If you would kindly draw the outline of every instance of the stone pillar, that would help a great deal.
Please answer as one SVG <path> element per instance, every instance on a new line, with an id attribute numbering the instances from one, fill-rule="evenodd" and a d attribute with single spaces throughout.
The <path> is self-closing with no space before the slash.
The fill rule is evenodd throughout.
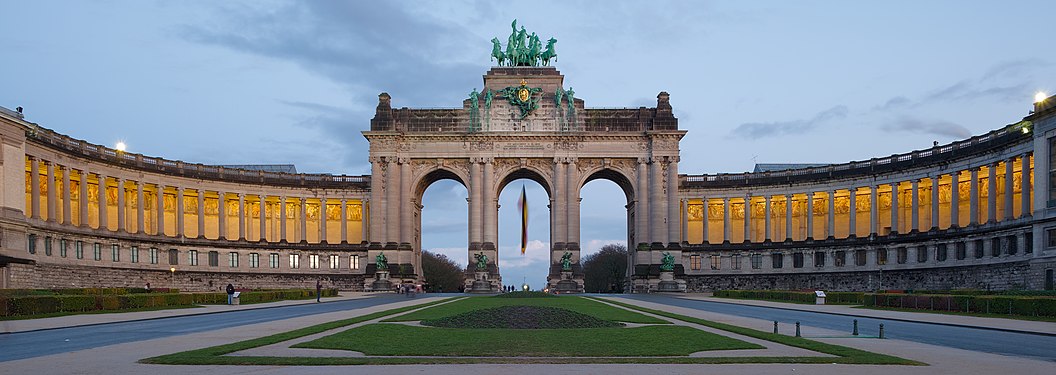
<path id="1" fill-rule="evenodd" d="M 347 199 L 342 198 L 340 201 L 340 243 L 344 244 L 348 242 L 347 233 L 347 226 L 348 222 L 347 217 Z"/>
<path id="2" fill-rule="evenodd" d="M 959 227 L 959 175 L 960 171 L 954 171 L 951 175 L 951 228 Z"/>
<path id="3" fill-rule="evenodd" d="M 653 157 L 651 165 L 651 177 L 650 192 L 652 197 L 651 202 L 651 211 L 650 219 L 652 223 L 651 234 L 652 236 L 651 243 L 663 245 L 667 243 L 667 230 L 665 220 L 667 217 L 667 208 L 665 204 L 665 198 L 663 190 L 663 163 L 661 157 Z"/>
<path id="4" fill-rule="evenodd" d="M 280 196 L 280 242 L 287 242 L 287 213 L 286 196 Z M 383 185 L 379 183 L 378 186 Z"/>
<path id="5" fill-rule="evenodd" d="M 383 165 L 380 157 L 369 157 L 372 165 L 371 174 L 371 187 L 369 199 L 371 206 L 369 212 L 371 216 L 369 219 L 369 231 L 364 229 L 364 233 L 370 232 L 366 242 L 383 243 L 386 238 L 383 223 L 386 212 L 384 209 L 383 193 L 385 186 L 383 176 Z M 285 226 L 285 201 L 284 197 L 279 200 L 282 207 L 281 217 L 283 217 L 281 225 Z M 285 231 L 283 228 L 280 237 L 285 241 Z M 363 215 L 364 220 L 368 219 L 367 215 Z"/>
<path id="6" fill-rule="evenodd" d="M 30 214 L 31 219 L 41 219 L 40 210 L 40 180 L 39 161 L 36 157 L 28 156 L 30 163 L 31 175 L 30 188 L 31 192 L 30 205 Z"/>
<path id="7" fill-rule="evenodd" d="M 567 199 L 566 203 L 567 215 L 567 222 L 566 247 L 570 249 L 579 249 L 580 243 L 580 204 L 581 200 L 580 196 L 579 175 L 577 161 L 574 157 L 568 165 L 566 184 L 566 193 Z M 494 211 L 494 209 L 489 209 L 489 211 Z"/>
<path id="8" fill-rule="evenodd" d="M 869 186 L 870 190 L 870 235 L 874 236 L 878 234 L 879 219 L 878 212 L 878 185 Z M 892 231 L 895 231 L 895 227 L 892 225 Z"/>
<path id="9" fill-rule="evenodd" d="M 108 177 L 102 174 L 98 174 L 98 189 L 99 193 L 98 195 L 99 229 L 104 230 L 108 230 L 108 212 L 107 191 Z"/>
<path id="10" fill-rule="evenodd" d="M 483 200 L 482 205 L 483 213 L 484 231 L 482 241 L 485 243 L 490 243 L 497 251 L 497 192 L 494 183 L 494 159 L 490 157 L 484 159 L 483 169 L 482 196 Z"/>
<path id="11" fill-rule="evenodd" d="M 771 207 L 771 195 L 764 195 L 764 242 L 769 242 L 772 238 L 771 232 L 772 228 L 771 223 L 771 218 L 772 214 Z"/>
<path id="12" fill-rule="evenodd" d="M 327 236 L 327 198 L 321 197 L 319 200 L 319 243 L 328 243 Z M 401 215 L 401 221 L 403 220 L 403 216 L 411 216 L 409 215 Z M 403 232 L 402 228 L 400 232 Z"/>
<path id="13" fill-rule="evenodd" d="M 835 206 L 834 202 L 837 191 L 834 190 L 830 192 L 827 192 L 829 196 L 828 203 L 828 220 L 826 229 L 828 238 L 834 238 L 835 234 Z"/>
<path id="14" fill-rule="evenodd" d="M 385 204 L 387 213 L 385 216 L 387 231 L 386 229 L 386 238 L 387 246 L 391 246 L 398 245 L 400 238 L 400 195 L 401 186 L 399 165 L 396 157 L 389 157 L 386 177 L 387 183 L 386 187 L 387 195 Z M 476 226 L 471 222 L 470 232 L 473 233 L 474 227 L 479 236 L 479 219 Z M 304 235 L 302 230 L 302 240 Z"/>
<path id="15" fill-rule="evenodd" d="M 238 203 L 238 213 L 237 217 L 238 223 L 238 240 L 242 241 L 246 239 L 246 226 L 247 216 L 245 210 L 245 193 L 237 193 Z"/>
<path id="16" fill-rule="evenodd" d="M 807 228 L 806 239 L 813 239 L 814 229 L 813 204 L 814 191 L 808 191 L 807 193 L 806 210 L 805 215 L 807 222 Z"/>
<path id="17" fill-rule="evenodd" d="M 469 189 L 469 235 L 470 251 L 478 250 L 482 241 L 482 187 L 483 182 L 481 166 L 477 158 L 471 158 L 470 163 L 470 179 L 471 181 Z"/>
<path id="18" fill-rule="evenodd" d="M 680 221 L 678 191 L 679 184 L 678 167 L 679 160 L 677 156 L 668 156 L 667 173 L 667 192 L 666 196 L 668 204 L 667 216 L 668 218 L 668 227 L 667 243 L 679 243 L 680 235 L 680 226 L 674 223 Z"/>
<path id="19" fill-rule="evenodd" d="M 710 244 L 709 225 L 709 206 L 707 197 L 702 197 L 703 210 L 702 223 L 702 234 L 703 232 L 702 240 L 702 244 Z M 688 222 L 688 215 L 687 217 L 687 224 Z"/>
<path id="20" fill-rule="evenodd" d="M 792 223 L 793 219 L 793 194 L 785 194 L 786 202 L 786 207 L 785 234 L 786 240 L 790 241 L 793 240 L 793 227 Z"/>
<path id="21" fill-rule="evenodd" d="M 160 184 L 156 184 L 156 223 L 157 229 L 156 234 L 160 236 L 166 236 L 165 231 L 164 198 L 164 194 L 165 186 Z"/>
<path id="22" fill-rule="evenodd" d="M 978 225 L 980 215 L 978 177 L 978 168 L 972 168 L 970 171 L 970 184 L 969 225 Z"/>
<path id="23" fill-rule="evenodd" d="M 997 215 L 997 200 L 996 173 L 997 163 L 991 163 L 988 167 L 988 177 L 987 190 L 988 194 L 987 199 L 987 223 L 992 223 L 996 221 Z"/>
<path id="24" fill-rule="evenodd" d="M 367 199 L 362 199 L 360 208 L 361 210 L 361 242 L 370 242 L 370 232 L 372 221 L 367 213 L 370 212 L 369 206 L 371 202 L 368 197 Z"/>
<path id="25" fill-rule="evenodd" d="M 126 201 L 125 192 L 125 180 L 122 178 L 116 178 L 117 186 L 116 194 L 117 196 L 117 232 L 126 232 L 126 214 L 125 205 Z"/>
<path id="26" fill-rule="evenodd" d="M 856 205 L 857 187 L 852 187 L 848 189 L 849 195 L 849 205 L 848 238 L 856 237 L 856 224 L 857 209 Z"/>
<path id="27" fill-rule="evenodd" d="M 751 242 L 751 215 L 752 211 L 751 206 L 751 195 L 746 194 L 744 198 L 744 221 L 743 226 L 744 238 L 744 242 L 749 243 Z"/>
<path id="28" fill-rule="evenodd" d="M 940 176 L 936 175 L 936 176 L 931 177 L 932 186 L 931 193 L 931 209 L 932 213 L 931 218 L 931 229 L 938 229 L 940 224 L 939 214 L 940 210 L 939 191 L 939 184 Z"/>
<path id="29" fill-rule="evenodd" d="M 911 225 L 910 232 L 914 232 L 919 230 L 919 185 L 920 179 L 913 179 L 911 182 Z"/>
<path id="30" fill-rule="evenodd" d="M 226 192 L 218 191 L 218 239 L 222 240 L 227 239 L 226 220 Z"/>
<path id="31" fill-rule="evenodd" d="M 1029 160 L 1031 155 L 1030 153 L 1024 153 L 1021 157 L 1021 201 L 1022 213 L 1021 217 L 1025 217 L 1032 216 L 1033 210 L 1030 203 L 1031 202 L 1030 198 L 1032 188 L 1030 176 L 1030 164 Z"/>
<path id="32" fill-rule="evenodd" d="M 197 236 L 199 238 L 205 238 L 205 192 L 200 186 L 196 189 L 197 197 L 197 225 L 198 229 Z"/>
<path id="33" fill-rule="evenodd" d="M 299 242 L 307 242 L 307 224 L 306 197 L 299 197 L 299 204 L 300 210 L 299 215 L 300 223 L 299 230 L 300 228 Z"/>
<path id="34" fill-rule="evenodd" d="M 86 228 L 90 228 L 88 210 L 88 172 L 82 169 L 80 172 L 80 181 L 79 188 L 80 186 L 79 205 L 79 213 L 81 217 L 80 222 L 80 226 Z"/>
<path id="35" fill-rule="evenodd" d="M 689 199 L 684 198 L 680 200 L 680 217 L 681 229 L 680 242 L 688 243 L 689 213 Z"/>
<path id="36" fill-rule="evenodd" d="M 259 197 L 258 206 L 259 218 L 258 216 L 259 224 L 259 238 L 258 240 L 263 242 L 267 241 L 267 235 L 266 216 L 267 212 L 266 207 L 266 194 L 261 194 L 257 197 Z"/>
<path id="37" fill-rule="evenodd" d="M 1013 166 L 1015 159 L 1011 158 L 1005 161 L 1005 180 L 1004 203 L 1004 211 L 1003 220 L 1010 220 L 1014 218 L 1014 181 Z"/>
<path id="38" fill-rule="evenodd" d="M 649 231 L 650 227 L 649 217 L 650 213 L 648 205 L 649 198 L 648 179 L 648 162 L 647 158 L 638 158 L 638 163 L 637 174 L 638 180 L 635 198 L 635 214 L 637 226 L 636 231 L 636 241 L 639 244 L 648 244 L 650 241 Z"/>
<path id="39" fill-rule="evenodd" d="M 891 233 L 894 234 L 900 233 L 899 226 L 899 207 L 898 194 L 899 182 L 894 182 L 890 184 L 892 189 L 891 208 Z"/>
<path id="40" fill-rule="evenodd" d="M 412 189 L 412 166 L 409 158 L 401 158 L 400 163 L 400 202 L 399 206 L 401 207 L 399 212 L 400 222 L 400 227 L 399 231 L 401 244 L 410 244 L 415 243 L 412 225 L 412 219 L 416 210 Z"/>
<path id="41" fill-rule="evenodd" d="M 145 204 L 143 186 L 143 181 L 136 181 L 136 201 L 137 229 L 136 233 L 144 234 L 146 233 L 145 222 Z"/>
<path id="42" fill-rule="evenodd" d="M 723 226 L 723 243 L 730 243 L 731 229 L 730 200 L 728 196 L 723 198 L 723 213 L 724 217 Z"/>
<path id="43" fill-rule="evenodd" d="M 68 166 L 63 166 L 62 169 L 63 177 L 62 181 L 63 191 L 63 204 L 62 208 L 63 212 L 63 219 L 62 223 L 66 225 L 72 225 L 72 221 L 71 188 L 71 177 L 72 169 Z"/>
<path id="44" fill-rule="evenodd" d="M 46 209 L 48 222 L 58 222 L 56 212 L 56 197 L 55 170 L 54 163 L 45 161 L 47 177 L 47 205 Z"/>
<path id="45" fill-rule="evenodd" d="M 176 230 L 175 237 L 180 238 L 184 238 L 186 233 L 185 230 L 185 219 L 184 188 L 180 187 L 176 187 Z"/>

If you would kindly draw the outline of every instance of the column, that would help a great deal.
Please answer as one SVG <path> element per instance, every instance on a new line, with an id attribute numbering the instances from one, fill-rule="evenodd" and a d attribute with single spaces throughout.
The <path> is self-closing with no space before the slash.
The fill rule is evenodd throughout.
<path id="1" fill-rule="evenodd" d="M 72 169 L 68 166 L 63 166 L 62 169 L 63 177 L 62 181 L 63 191 L 63 208 L 62 206 L 63 214 L 63 224 L 72 225 L 72 220 L 71 191 L 71 177 Z"/>
<path id="2" fill-rule="evenodd" d="M 370 211 L 368 206 L 372 203 L 368 198 L 361 200 L 361 241 L 366 242 L 370 242 L 370 232 L 372 221 L 367 213 Z"/>
<path id="3" fill-rule="evenodd" d="M 911 225 L 910 232 L 914 232 L 919 230 L 919 183 L 920 179 L 912 179 L 911 182 Z"/>
<path id="4" fill-rule="evenodd" d="M 304 196 L 299 198 L 300 208 L 299 216 L 300 222 L 300 229 L 299 242 L 307 242 L 307 230 L 306 199 Z"/>
<path id="5" fill-rule="evenodd" d="M 46 209 L 48 222 L 57 222 L 56 207 L 56 184 L 54 163 L 45 161 L 47 177 L 47 207 Z"/>
<path id="6" fill-rule="evenodd" d="M 327 239 L 327 199 L 324 197 L 320 198 L 319 219 L 319 233 L 320 243 L 328 242 Z M 403 220 L 403 216 L 412 216 L 410 215 L 401 215 L 401 220 Z"/>
<path id="7" fill-rule="evenodd" d="M 1021 157 L 1021 197 L 1022 217 L 1032 216 L 1033 210 L 1030 203 L 1030 198 L 1032 187 L 1030 180 L 1030 165 L 1029 161 L 1030 157 L 1030 153 L 1024 153 Z"/>
<path id="8" fill-rule="evenodd" d="M 678 156 L 669 156 L 667 167 L 668 176 L 667 181 L 667 189 L 668 215 L 668 223 L 667 227 L 668 229 L 667 242 L 672 243 L 679 242 L 680 234 L 680 226 L 674 223 L 680 219 L 679 210 L 678 189 L 679 185 L 678 166 Z"/>
<path id="9" fill-rule="evenodd" d="M 98 173 L 98 204 L 99 229 L 104 230 L 108 230 L 108 216 L 107 211 L 108 207 L 107 198 L 107 183 L 108 177 Z"/>
<path id="10" fill-rule="evenodd" d="M 870 190 L 870 235 L 877 235 L 878 231 L 878 191 L 879 185 L 869 186 Z M 892 224 L 892 232 L 896 232 L 896 227 Z M 892 210 L 894 211 L 894 206 L 892 206 Z M 894 195 L 894 189 L 893 192 Z"/>
<path id="11" fill-rule="evenodd" d="M 244 193 L 237 193 L 238 201 L 238 214 L 237 218 L 238 222 L 238 240 L 246 240 L 246 224 L 247 216 L 245 213 L 245 197 Z"/>
<path id="12" fill-rule="evenodd" d="M 636 230 L 636 241 L 639 244 L 646 244 L 650 242 L 649 229 L 650 229 L 648 199 L 649 201 L 648 176 L 648 162 L 647 158 L 638 158 L 638 164 L 637 173 L 638 181 L 635 198 L 635 214 L 637 227 Z"/>
<path id="13" fill-rule="evenodd" d="M 680 242 L 688 242 L 689 214 L 689 200 L 684 198 L 680 200 L 680 217 L 681 229 Z"/>
<path id="14" fill-rule="evenodd" d="M 79 213 L 81 217 L 80 222 L 81 227 L 89 228 L 88 201 L 88 172 L 82 169 L 80 172 L 80 190 L 79 207 L 80 205 Z"/>
<path id="15" fill-rule="evenodd" d="M 281 195 L 280 200 L 280 241 L 284 242 L 287 241 L 287 214 L 286 197 Z"/>
<path id="16" fill-rule="evenodd" d="M 997 217 L 997 187 L 996 183 L 997 181 L 996 176 L 997 163 L 991 163 L 988 168 L 988 180 L 987 189 L 988 193 L 987 206 L 987 223 L 992 223 L 996 221 Z"/>
<path id="17" fill-rule="evenodd" d="M 580 230 L 580 204 L 581 200 L 579 186 L 579 173 L 576 159 L 572 158 L 567 168 L 566 189 L 567 202 L 566 202 L 568 213 L 566 246 L 579 248 Z"/>
<path id="18" fill-rule="evenodd" d="M 471 158 L 470 163 L 470 168 L 469 205 L 469 236 L 470 250 L 476 250 L 480 245 L 482 238 L 482 210 L 481 205 L 482 199 L 482 185 L 483 181 L 482 174 L 482 168 L 477 158 Z M 553 239 L 554 243 L 562 240 Z M 556 234 L 557 228 L 554 229 Z"/>
<path id="19" fill-rule="evenodd" d="M 972 168 L 970 171 L 970 186 L 969 219 L 969 225 L 975 225 L 979 223 L 979 199 L 978 176 L 978 168 Z"/>
<path id="20" fill-rule="evenodd" d="M 180 187 L 176 187 L 176 221 L 175 225 L 176 229 L 175 237 L 180 238 L 185 237 L 185 219 L 184 188 Z"/>
<path id="21" fill-rule="evenodd" d="M 403 158 L 400 160 L 400 169 L 401 173 L 400 180 L 400 194 L 401 196 L 399 204 L 400 229 L 399 230 L 400 236 L 399 240 L 401 244 L 411 244 L 415 243 L 412 227 L 412 219 L 416 210 L 414 199 L 412 192 L 412 168 L 409 158 Z"/>
<path id="22" fill-rule="evenodd" d="M 400 221 L 400 196 L 401 184 L 399 180 L 401 175 L 399 168 L 398 160 L 394 157 L 388 157 L 388 169 L 386 175 L 387 184 L 386 188 L 388 193 L 385 202 L 387 214 L 385 218 L 386 222 L 386 243 L 398 244 L 400 240 L 400 233 L 399 229 Z M 474 226 L 471 224 L 471 232 Z M 479 234 L 479 227 L 476 232 Z"/>
<path id="23" fill-rule="evenodd" d="M 198 229 L 197 233 L 199 238 L 205 238 L 205 204 L 204 200 L 205 196 L 205 191 L 200 187 L 196 188 L 197 198 L 197 225 Z"/>
<path id="24" fill-rule="evenodd" d="M 956 171 L 951 174 L 951 228 L 959 226 L 959 171 Z"/>
<path id="25" fill-rule="evenodd" d="M 258 205 L 258 209 L 259 215 L 258 219 L 259 223 L 259 238 L 258 240 L 263 242 L 267 241 L 266 210 L 266 195 L 261 194 L 257 196 L 259 197 Z"/>
<path id="26" fill-rule="evenodd" d="M 852 187 L 848 189 L 849 195 L 849 207 L 848 238 L 856 237 L 856 218 L 857 214 L 856 203 L 857 187 Z"/>
<path id="27" fill-rule="evenodd" d="M 891 208 L 891 233 L 894 234 L 900 233 L 899 226 L 899 207 L 898 194 L 899 182 L 894 182 L 890 184 L 892 189 Z M 871 250 L 870 253 L 874 253 Z"/>
<path id="28" fill-rule="evenodd" d="M 136 184 L 137 214 L 137 233 L 146 234 L 145 223 L 145 205 L 143 187 L 143 181 L 136 181 L 135 184 Z"/>
<path id="29" fill-rule="evenodd" d="M 667 208 L 664 203 L 665 202 L 663 189 L 662 178 L 663 163 L 661 157 L 654 157 L 650 166 L 651 174 L 650 192 L 652 197 L 651 202 L 651 220 L 652 224 L 651 233 L 652 237 L 651 242 L 654 243 L 666 244 L 668 234 L 665 221 L 667 217 Z"/>
<path id="30" fill-rule="evenodd" d="M 834 191 L 828 192 L 829 196 L 828 203 L 829 203 L 827 219 L 828 219 L 827 226 L 827 238 L 834 238 L 835 234 L 835 207 L 834 202 L 837 191 L 833 190 Z"/>
<path id="31" fill-rule="evenodd" d="M 751 233 L 750 229 L 751 217 L 751 195 L 746 194 L 744 198 L 744 221 L 743 226 L 744 238 L 744 242 L 749 243 L 751 242 Z"/>
<path id="32" fill-rule="evenodd" d="M 494 173 L 493 158 L 484 158 L 483 171 L 482 197 L 483 199 L 483 219 L 484 225 L 483 242 L 490 242 L 497 248 L 497 195 L 494 184 Z"/>
<path id="33" fill-rule="evenodd" d="M 166 236 L 165 232 L 164 197 L 165 186 L 160 184 L 156 184 L 156 220 L 157 230 L 156 234 L 162 236 Z"/>
<path id="34" fill-rule="evenodd" d="M 788 194 L 785 196 L 786 200 L 786 215 L 785 228 L 786 240 L 790 241 L 793 240 L 793 227 L 792 223 L 793 215 L 793 194 Z"/>
<path id="35" fill-rule="evenodd" d="M 730 197 L 723 197 L 723 211 L 724 219 L 723 232 L 723 242 L 726 243 L 730 242 L 731 227 L 730 204 Z"/>
<path id="36" fill-rule="evenodd" d="M 813 239 L 814 231 L 813 203 L 814 193 L 813 191 L 807 191 L 807 203 L 806 212 L 807 228 L 806 239 Z"/>
<path id="37" fill-rule="evenodd" d="M 226 192 L 218 191 L 218 239 L 227 239 L 226 222 Z"/>
<path id="38" fill-rule="evenodd" d="M 1005 161 L 1005 181 L 1004 204 L 1004 220 L 1010 220 L 1014 218 L 1014 183 L 1013 166 L 1015 159 L 1011 158 Z"/>
<path id="39" fill-rule="evenodd" d="M 764 242 L 767 242 L 771 241 L 771 218 L 772 214 L 771 209 L 771 195 L 764 195 Z"/>
<path id="40" fill-rule="evenodd" d="M 931 229 L 938 229 L 940 221 L 939 218 L 940 207 L 939 194 L 939 183 L 940 175 L 935 176 L 931 177 L 932 186 L 931 193 L 931 209 L 932 213 L 931 218 Z"/>
<path id="41" fill-rule="evenodd" d="M 370 157 L 369 159 L 372 165 L 371 174 L 371 189 L 369 193 L 369 200 L 371 203 L 370 215 L 374 217 L 369 218 L 369 230 L 363 230 L 362 233 L 370 233 L 367 242 L 383 243 L 386 237 L 384 232 L 385 228 L 383 224 L 385 212 L 382 192 L 384 191 L 383 169 L 383 165 L 380 157 Z M 285 215 L 284 203 L 286 199 L 282 198 L 279 203 L 283 207 L 281 215 Z M 363 220 L 368 220 L 368 217 L 364 211 Z M 281 235 L 284 240 L 285 231 L 283 230 Z M 282 220 L 283 226 L 286 220 Z"/>
<path id="42" fill-rule="evenodd" d="M 117 231 L 122 232 L 126 232 L 126 215 L 125 204 L 126 200 L 125 193 L 125 180 L 122 178 L 116 178 L 117 186 L 117 225 Z"/>
<path id="43" fill-rule="evenodd" d="M 347 226 L 348 222 L 347 217 L 347 200 L 343 198 L 340 201 L 340 243 L 347 243 Z"/>
<path id="44" fill-rule="evenodd" d="M 706 245 L 710 243 L 709 228 L 709 206 L 707 197 L 702 197 L 703 208 L 702 213 L 703 211 L 702 232 L 703 232 L 702 243 Z"/>
<path id="45" fill-rule="evenodd" d="M 39 162 L 37 158 L 29 156 L 31 175 L 30 188 L 31 192 L 30 217 L 33 219 L 41 219 L 40 212 L 40 182 Z"/>

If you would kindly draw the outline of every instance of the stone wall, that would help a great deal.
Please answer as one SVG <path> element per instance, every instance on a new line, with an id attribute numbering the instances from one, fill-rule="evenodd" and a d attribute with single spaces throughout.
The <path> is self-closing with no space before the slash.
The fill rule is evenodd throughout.
<path id="1" fill-rule="evenodd" d="M 152 288 L 177 288 L 183 291 L 221 291 L 229 282 L 238 288 L 255 289 L 267 289 L 314 288 L 317 280 L 321 280 L 324 288 L 337 288 L 342 290 L 363 291 L 363 275 L 347 274 L 315 274 L 311 275 L 297 274 L 226 273 L 208 272 L 179 271 L 172 273 L 166 271 L 40 264 L 32 265 L 10 264 L 10 288 L 72 288 L 95 287 L 143 287 L 149 282 Z"/>
<path id="2" fill-rule="evenodd" d="M 896 270 L 880 272 L 842 272 L 787 274 L 709 275 L 686 275 L 689 292 L 702 292 L 718 290 L 791 290 L 814 289 L 833 291 L 873 291 L 881 288 L 881 276 L 883 289 L 943 290 L 956 289 L 1006 290 L 1011 289 L 1041 289 L 1044 285 L 1044 271 L 1046 266 L 1052 269 L 1054 262 L 1035 262 L 1025 261 L 985 265 L 908 270 Z"/>

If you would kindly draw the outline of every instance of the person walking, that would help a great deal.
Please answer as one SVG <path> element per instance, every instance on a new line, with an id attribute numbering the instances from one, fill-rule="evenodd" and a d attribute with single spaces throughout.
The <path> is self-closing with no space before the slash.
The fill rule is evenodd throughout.
<path id="1" fill-rule="evenodd" d="M 317 280 L 316 287 L 316 291 L 317 303 L 321 302 L 321 287 L 322 289 L 321 281 Z"/>
<path id="2" fill-rule="evenodd" d="M 233 303 L 233 298 L 235 291 L 235 289 L 233 285 L 229 283 L 226 287 L 226 292 L 228 296 L 228 300 L 227 304 L 230 305 Z"/>

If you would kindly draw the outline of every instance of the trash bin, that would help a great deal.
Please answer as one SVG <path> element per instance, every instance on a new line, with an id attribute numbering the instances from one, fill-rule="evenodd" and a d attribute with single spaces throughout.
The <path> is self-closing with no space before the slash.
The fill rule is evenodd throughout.
<path id="1" fill-rule="evenodd" d="M 825 292 L 823 291 L 817 290 L 819 291 L 815 291 L 816 299 L 816 305 L 824 305 L 826 296 Z"/>
<path id="2" fill-rule="evenodd" d="M 232 305 L 240 305 L 240 293 L 242 292 L 234 292 L 232 298 Z"/>

